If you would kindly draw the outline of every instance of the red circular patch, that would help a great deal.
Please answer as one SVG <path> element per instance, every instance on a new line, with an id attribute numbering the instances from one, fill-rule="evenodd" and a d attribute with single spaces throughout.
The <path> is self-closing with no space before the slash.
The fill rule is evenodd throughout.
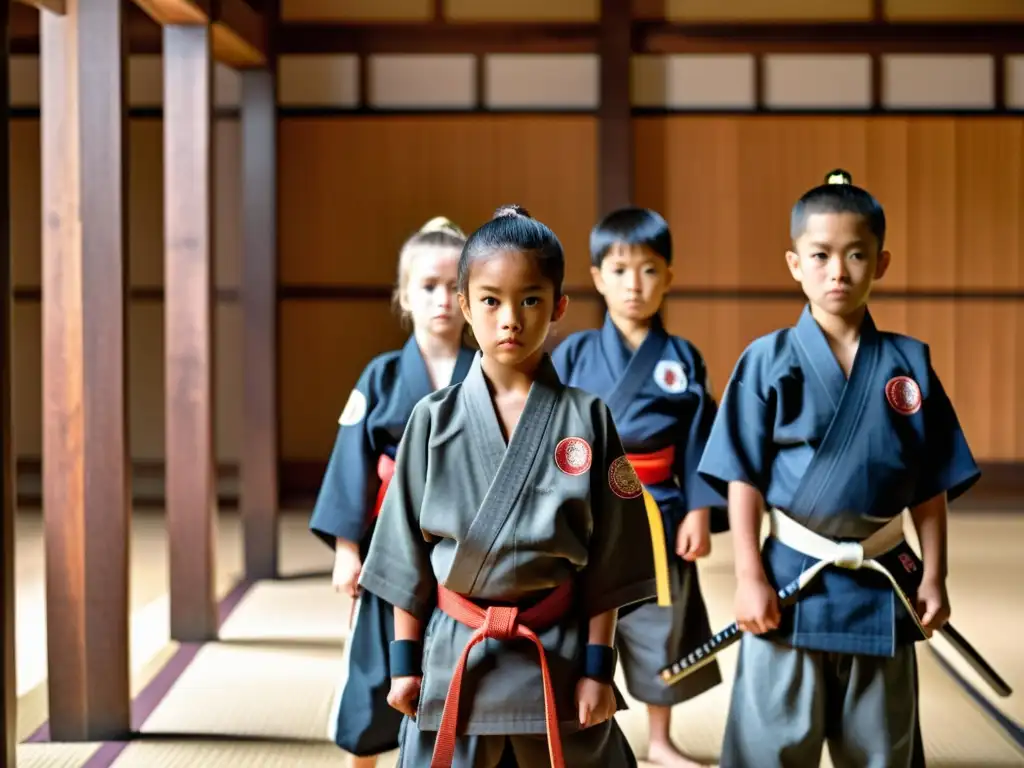
<path id="1" fill-rule="evenodd" d="M 590 469 L 592 460 L 592 450 L 586 440 L 576 437 L 562 439 L 557 445 L 555 451 L 555 462 L 559 469 L 568 475 L 575 476 L 583 474 Z"/>
<path id="2" fill-rule="evenodd" d="M 904 415 L 912 415 L 920 409 L 922 402 L 921 392 L 917 383 L 908 376 L 898 376 L 889 380 L 885 387 L 886 398 L 893 409 Z"/>
<path id="3" fill-rule="evenodd" d="M 609 486 L 613 493 L 623 499 L 633 499 L 643 494 L 643 486 L 631 463 L 626 456 L 621 456 L 612 462 L 609 468 L 608 477 Z"/>

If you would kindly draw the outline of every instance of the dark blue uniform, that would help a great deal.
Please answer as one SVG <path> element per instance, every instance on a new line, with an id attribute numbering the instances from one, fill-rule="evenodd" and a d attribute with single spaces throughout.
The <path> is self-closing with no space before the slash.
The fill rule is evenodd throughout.
<path id="1" fill-rule="evenodd" d="M 725 527 L 724 498 L 698 475 L 697 468 L 718 407 L 707 387 L 707 375 L 702 355 L 689 341 L 667 333 L 659 317 L 655 316 L 646 338 L 635 352 L 627 345 L 609 316 L 601 329 L 578 332 L 567 338 L 555 351 L 552 359 L 563 382 L 598 395 L 608 406 L 625 449 L 640 470 L 640 455 L 662 454 L 663 475 L 644 484 L 660 509 L 672 605 L 663 607 L 651 602 L 623 613 L 616 636 L 629 692 L 646 704 L 670 706 L 693 697 L 717 685 L 722 679 L 716 662 L 711 664 L 670 688 L 659 682 L 658 671 L 711 636 L 706 606 L 700 591 L 697 566 L 675 555 L 676 529 L 690 510 L 712 507 L 717 531 Z M 648 525 L 644 519 L 637 519 L 636 525 Z"/>
<path id="2" fill-rule="evenodd" d="M 916 339 L 877 330 L 869 313 L 864 319 L 858 351 L 848 380 L 808 306 L 796 326 L 755 340 L 737 362 L 700 466 L 701 474 L 724 494 L 730 481 L 742 482 L 759 489 L 767 505 L 811 531 L 834 541 L 866 539 L 896 516 L 944 492 L 952 500 L 969 488 L 980 476 L 952 406 L 930 362 L 928 347 Z M 743 637 L 721 765 L 816 765 L 826 739 L 836 763 L 910 765 L 917 716 L 914 642 L 922 637 L 883 574 L 831 567 L 822 572 L 772 634 Z M 761 554 L 768 580 L 778 589 L 789 583 L 815 560 L 770 536 Z M 906 576 L 898 549 L 891 552 L 892 574 Z M 903 591 L 912 595 L 917 586 L 909 582 Z"/>
<path id="3" fill-rule="evenodd" d="M 310 530 L 334 550 L 337 537 L 359 544 L 364 558 L 374 529 L 376 507 L 382 486 L 378 465 L 393 460 L 415 403 L 433 391 L 428 370 L 415 339 L 411 337 L 402 349 L 384 353 L 370 362 L 362 373 L 340 417 L 337 437 L 310 522 Z M 397 748 L 401 714 L 386 704 L 390 683 L 388 648 L 394 634 L 392 606 L 366 591 L 360 597 L 355 620 L 345 648 L 345 676 L 331 715 L 330 730 L 335 742 L 345 751 L 358 756 L 375 755 Z M 451 383 L 461 382 L 469 369 L 476 351 L 464 347 L 459 353 Z"/>

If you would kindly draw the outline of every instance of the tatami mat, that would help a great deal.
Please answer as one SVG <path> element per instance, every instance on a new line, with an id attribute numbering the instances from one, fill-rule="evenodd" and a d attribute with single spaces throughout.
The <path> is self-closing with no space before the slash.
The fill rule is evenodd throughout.
<path id="1" fill-rule="evenodd" d="M 328 743 L 312 744 L 294 744 L 271 742 L 242 742 L 184 741 L 166 740 L 168 741 L 137 742 L 129 745 L 113 764 L 114 768 L 204 768 L 209 765 L 221 768 L 313 768 L 343 768 L 345 762 L 337 748 Z"/>
<path id="2" fill-rule="evenodd" d="M 320 643 L 339 649 L 347 632 L 351 605 L 350 600 L 335 592 L 327 578 L 305 578 L 295 580 L 259 583 L 250 590 L 221 627 L 220 636 L 223 641 L 278 641 L 311 644 Z M 274 617 L 274 621 L 268 621 L 268 617 Z"/>
<path id="3" fill-rule="evenodd" d="M 143 726 L 142 733 L 193 734 L 223 736 L 251 736 L 316 740 L 325 738 L 327 721 L 336 685 L 341 675 L 341 654 L 337 649 L 213 643 L 205 645 Z"/>
<path id="4" fill-rule="evenodd" d="M 45 743 L 41 744 L 18 744 L 16 756 L 18 768 L 79 768 L 86 763 L 102 745 L 95 743 Z"/>

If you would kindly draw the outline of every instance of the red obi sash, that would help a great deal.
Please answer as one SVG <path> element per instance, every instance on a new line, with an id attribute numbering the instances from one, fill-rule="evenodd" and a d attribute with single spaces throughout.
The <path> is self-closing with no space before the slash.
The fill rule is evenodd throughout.
<path id="1" fill-rule="evenodd" d="M 639 454 L 627 454 L 627 457 L 643 485 L 648 486 L 665 482 L 671 479 L 673 475 L 673 468 L 675 457 L 675 447 L 671 445 L 663 449 L 651 453 Z"/>
<path id="2" fill-rule="evenodd" d="M 470 650 L 478 643 L 488 638 L 506 641 L 517 638 L 533 641 L 538 651 L 543 683 L 548 746 L 552 768 L 565 768 L 554 690 L 547 662 L 545 649 L 535 632 L 554 625 L 572 608 L 573 586 L 570 580 L 562 584 L 538 603 L 522 612 L 516 606 L 499 606 L 481 607 L 469 599 L 442 586 L 438 586 L 438 608 L 454 620 L 475 630 L 460 657 L 451 679 L 437 736 L 430 768 L 448 768 L 452 765 L 457 735 L 457 726 L 462 679 Z"/>
<path id="3" fill-rule="evenodd" d="M 388 488 L 393 476 L 395 468 L 395 462 L 386 454 L 381 453 L 376 470 L 381 483 L 374 508 L 372 514 L 372 519 L 376 519 L 379 513 Z"/>

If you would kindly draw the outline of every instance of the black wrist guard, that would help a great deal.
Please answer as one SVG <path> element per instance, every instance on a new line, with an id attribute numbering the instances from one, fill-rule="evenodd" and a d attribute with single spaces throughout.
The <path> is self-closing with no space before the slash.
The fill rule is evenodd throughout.
<path id="1" fill-rule="evenodd" d="M 398 640 L 390 642 L 389 653 L 390 676 L 394 678 L 399 677 L 414 677 L 422 675 L 422 647 L 420 642 L 412 640 Z"/>
<path id="2" fill-rule="evenodd" d="M 591 644 L 586 646 L 586 652 L 584 672 L 584 676 L 603 683 L 611 683 L 614 677 L 617 658 L 617 651 L 612 647 L 604 645 Z"/>

